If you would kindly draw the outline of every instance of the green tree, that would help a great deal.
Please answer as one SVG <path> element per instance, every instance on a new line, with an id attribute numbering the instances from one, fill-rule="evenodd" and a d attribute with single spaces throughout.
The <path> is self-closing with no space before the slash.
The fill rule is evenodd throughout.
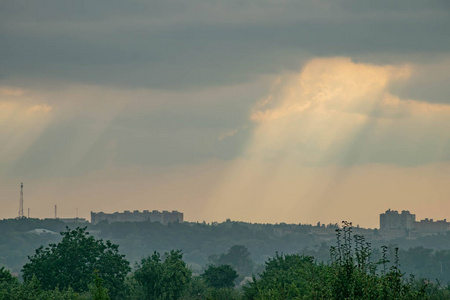
<path id="1" fill-rule="evenodd" d="M 19 280 L 18 282 L 17 278 L 12 275 L 8 269 L 7 271 L 4 267 L 0 267 L 0 299 L 3 300 L 10 299 L 14 299 L 13 295 L 17 293 L 17 292 L 20 287 Z"/>
<path id="2" fill-rule="evenodd" d="M 12 275 L 9 270 L 5 269 L 5 267 L 1 267 L 0 270 L 0 283 L 13 283 L 17 281 L 17 278 Z"/>
<path id="3" fill-rule="evenodd" d="M 57 287 L 64 289 L 70 287 L 76 292 L 88 291 L 90 283 L 94 282 L 96 274 L 104 281 L 105 286 L 110 292 L 111 298 L 120 298 L 120 294 L 124 289 L 124 281 L 125 277 L 130 270 L 129 263 L 118 251 L 118 245 L 113 244 L 109 241 L 97 240 L 86 231 L 86 228 L 76 228 L 74 231 L 66 227 L 67 231 L 60 233 L 63 237 L 61 242 L 57 244 L 50 244 L 47 248 L 39 247 L 33 256 L 29 256 L 29 262 L 23 266 L 23 277 L 25 282 L 29 282 L 35 276 L 44 290 L 51 290 Z"/>
<path id="4" fill-rule="evenodd" d="M 104 281 L 98 276 L 98 272 L 95 272 L 95 276 L 94 283 L 90 285 L 90 293 L 93 299 L 94 300 L 110 300 L 110 298 L 108 294 L 108 290 L 103 286 Z"/>
<path id="5" fill-rule="evenodd" d="M 166 252 L 164 261 L 162 261 L 159 253 L 155 251 L 153 255 L 143 259 L 139 265 L 138 263 L 134 276 L 137 282 L 142 286 L 146 299 L 162 299 L 166 300 L 173 299 L 179 299 L 183 292 L 187 287 L 191 278 L 191 271 L 183 260 L 181 251 L 177 250 L 173 250 L 168 253 Z"/>
<path id="6" fill-rule="evenodd" d="M 233 245 L 226 254 L 221 254 L 220 257 L 213 263 L 220 265 L 231 265 L 238 273 L 238 274 L 242 276 L 251 275 L 253 268 L 254 264 L 250 256 L 250 253 L 246 247 L 242 245 Z"/>
<path id="7" fill-rule="evenodd" d="M 343 222 L 343 229 L 337 229 L 337 245 L 330 248 L 331 260 L 329 264 L 317 263 L 313 257 L 294 255 L 277 255 L 266 263 L 266 267 L 259 279 L 253 278 L 253 282 L 244 288 L 247 299 L 376 299 L 449 299 L 449 295 L 446 290 L 439 286 L 434 287 L 431 283 L 415 279 L 405 280 L 399 268 L 398 247 L 394 252 L 394 259 L 392 263 L 387 259 L 388 247 L 382 247 L 382 256 L 379 262 L 375 263 L 371 261 L 371 245 L 365 241 L 363 236 L 352 235 L 351 223 Z M 382 270 L 377 270 L 378 266 Z"/>
<path id="8" fill-rule="evenodd" d="M 234 281 L 238 276 L 237 272 L 229 265 L 222 265 L 218 266 L 210 265 L 201 276 L 208 285 L 210 287 L 219 289 L 220 288 L 234 288 Z"/>
<path id="9" fill-rule="evenodd" d="M 331 298 L 328 284 L 324 283 L 330 280 L 327 276 L 328 271 L 326 266 L 316 264 L 313 257 L 296 254 L 284 255 L 275 254 L 277 255 L 266 262 L 266 267 L 262 274 L 260 274 L 260 279 L 253 278 L 253 282 L 248 285 L 250 286 L 244 288 L 247 299 L 304 299 L 327 299 Z"/>

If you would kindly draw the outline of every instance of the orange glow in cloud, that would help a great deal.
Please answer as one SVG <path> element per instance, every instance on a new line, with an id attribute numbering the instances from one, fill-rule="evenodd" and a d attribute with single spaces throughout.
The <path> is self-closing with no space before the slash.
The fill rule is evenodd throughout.
<path id="1" fill-rule="evenodd" d="M 0 95 L 13 96 L 22 96 L 24 93 L 24 91 L 20 89 L 5 87 L 0 87 Z"/>
<path id="2" fill-rule="evenodd" d="M 410 66 L 383 66 L 355 63 L 348 58 L 338 58 L 313 59 L 297 74 L 287 74 L 275 80 L 271 93 L 254 107 L 249 117 L 255 124 L 254 132 L 240 160 L 236 160 L 229 168 L 218 184 L 213 198 L 217 200 L 209 208 L 212 214 L 228 215 L 238 210 L 239 216 L 252 215 L 260 221 L 267 219 L 306 222 L 333 220 L 333 213 L 336 222 L 349 211 L 355 216 L 363 203 L 371 208 L 375 222 L 369 222 L 373 226 L 376 222 L 377 214 L 388 208 L 387 204 L 403 203 L 401 209 L 410 209 L 395 186 L 380 187 L 377 176 L 384 176 L 394 182 L 409 172 L 408 177 L 418 178 L 422 169 L 410 167 L 405 173 L 402 166 L 389 166 L 392 157 L 410 156 L 413 165 L 416 158 L 431 154 L 429 161 L 439 161 L 441 153 L 423 147 L 423 143 L 433 143 L 439 150 L 450 137 L 450 131 L 444 129 L 450 126 L 450 106 L 399 98 L 389 92 L 390 85 L 408 80 L 414 69 Z M 375 188 L 386 191 L 385 199 L 377 200 L 367 193 L 374 192 Z M 419 199 L 414 198 L 414 208 L 420 207 Z M 440 196 L 433 200 L 427 199 L 428 203 L 443 200 Z M 411 178 L 410 183 L 418 186 L 416 179 Z M 372 163 L 385 160 L 387 165 Z M 403 196 L 411 198 L 411 194 L 405 192 Z M 403 190 L 407 187 L 407 183 L 401 185 Z M 439 177 L 439 172 L 430 177 Z M 365 177 L 365 172 L 373 175 Z M 346 204 L 340 208 L 339 203 Z M 391 170 L 384 175 L 386 169 Z"/>
<path id="3" fill-rule="evenodd" d="M 245 221 L 303 223 L 352 221 L 363 226 L 377 227 L 378 214 L 389 208 L 400 210 L 408 209 L 419 218 L 448 218 L 450 187 L 450 164 L 441 161 L 448 160 L 450 133 L 450 105 L 429 103 L 418 99 L 404 99 L 392 93 L 389 87 L 406 82 L 419 71 L 414 65 L 384 66 L 356 63 L 348 58 L 322 58 L 309 61 L 300 72 L 284 74 L 274 79 L 272 89 L 249 113 L 249 119 L 253 126 L 247 127 L 251 134 L 241 154 L 231 160 L 164 166 L 157 170 L 116 165 L 114 159 L 116 144 L 112 139 L 104 154 L 111 157 L 107 165 L 90 173 L 72 177 L 38 178 L 26 184 L 33 198 L 30 203 L 34 216 L 50 217 L 54 204 L 62 205 L 69 218 L 78 206 L 87 218 L 90 210 L 117 211 L 133 209 L 176 209 L 184 212 L 187 221 L 221 221 L 228 218 Z M 0 159 L 4 162 L 19 160 L 21 155 L 52 121 L 71 120 L 81 115 L 94 120 L 92 129 L 77 136 L 66 156 L 74 167 L 92 147 L 123 109 L 136 99 L 135 108 L 155 109 L 167 102 L 177 105 L 193 105 L 177 103 L 178 95 L 161 95 L 142 90 L 134 91 L 81 86 L 70 89 L 46 92 L 6 92 L 0 89 Z M 216 99 L 217 90 L 190 97 L 198 99 L 195 106 Z M 219 140 L 236 138 L 242 126 L 216 135 Z M 21 178 L 1 178 L 11 186 L 15 186 Z M 15 189 L 7 196 L 12 199 L 18 195 Z M 235 94 L 245 93 L 246 89 L 236 89 Z M 14 202 L 8 209 L 15 212 Z M 159 101 L 146 101 L 154 96 Z"/>
<path id="4" fill-rule="evenodd" d="M 0 149 L 0 161 L 6 164 L 10 164 L 17 160 L 39 137 L 51 120 L 50 112 L 53 108 L 49 105 L 44 103 L 36 104 L 36 101 L 29 97 L 22 89 L 0 88 L 0 143 L 2 146 Z"/>
<path id="5" fill-rule="evenodd" d="M 282 78 L 277 79 L 270 95 L 258 104 L 250 116 L 253 121 L 268 121 L 286 117 L 292 114 L 299 114 L 303 112 L 338 111 L 358 114 L 367 112 L 377 102 L 387 94 L 386 89 L 391 82 L 406 79 L 411 73 L 411 68 L 407 66 L 398 67 L 388 66 L 377 66 L 353 63 L 349 58 L 331 58 L 327 59 L 316 59 L 309 62 L 299 74 L 289 74 Z"/>
<path id="6" fill-rule="evenodd" d="M 52 109 L 52 107 L 46 104 L 36 104 L 38 105 L 34 105 L 30 107 L 29 107 L 27 111 L 30 113 L 36 113 L 40 112 L 47 113 L 51 111 Z"/>

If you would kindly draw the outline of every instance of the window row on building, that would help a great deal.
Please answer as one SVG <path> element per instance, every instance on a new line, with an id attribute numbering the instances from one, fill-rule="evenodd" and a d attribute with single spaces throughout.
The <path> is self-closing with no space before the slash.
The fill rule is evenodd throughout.
<path id="1" fill-rule="evenodd" d="M 136 210 L 132 212 L 128 211 L 111 213 L 97 212 L 91 212 L 91 223 L 96 224 L 106 220 L 108 223 L 119 222 L 159 222 L 165 225 L 172 223 L 183 223 L 183 213 L 176 211 L 168 212 L 170 211 L 162 211 L 162 212 L 155 210 L 151 211 L 145 210 L 142 212 Z"/>

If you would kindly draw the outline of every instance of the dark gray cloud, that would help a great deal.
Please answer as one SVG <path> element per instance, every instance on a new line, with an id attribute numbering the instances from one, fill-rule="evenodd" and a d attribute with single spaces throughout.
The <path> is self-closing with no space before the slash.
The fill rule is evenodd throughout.
<path id="1" fill-rule="evenodd" d="M 15 80 L 53 79 L 101 84 L 107 84 L 165 89 L 234 83 L 248 80 L 259 74 L 277 72 L 282 69 L 297 68 L 307 58 L 313 56 L 334 56 L 339 55 L 360 57 L 382 63 L 382 54 L 404 55 L 422 53 L 441 53 L 450 51 L 450 17 L 448 1 L 440 1 L 302 1 L 193 1 L 29 1 L 3 1 L 0 7 L 0 58 L 0 80 L 8 82 Z"/>
<path id="2" fill-rule="evenodd" d="M 47 216 L 44 206 L 52 207 L 57 203 L 86 209 L 157 209 L 148 206 L 160 202 L 160 209 L 180 209 L 191 220 L 205 218 L 216 219 L 254 215 L 255 201 L 261 209 L 257 221 L 280 221 L 294 211 L 292 220 L 298 220 L 298 208 L 308 216 L 313 215 L 308 207 L 326 191 L 339 207 L 355 207 L 368 197 L 381 206 L 405 199 L 401 205 L 410 205 L 424 179 L 424 169 L 414 167 L 423 164 L 440 165 L 439 170 L 426 173 L 429 181 L 423 191 L 430 203 L 445 203 L 446 199 L 432 194 L 446 195 L 449 155 L 449 107 L 450 89 L 450 8 L 449 1 L 398 0 L 327 0 L 165 0 L 161 1 L 85 0 L 1 0 L 0 5 L 0 179 L 3 218 L 15 215 L 16 209 L 8 199 L 15 199 L 18 183 L 24 181 L 29 188 L 34 186 L 32 211 L 42 210 L 41 216 Z M 275 81 L 298 77 L 315 58 L 337 56 L 348 58 L 327 58 L 315 70 L 335 77 L 324 87 L 314 70 L 307 85 L 314 86 L 312 98 L 342 92 L 320 110 L 260 123 L 248 120 L 267 96 L 274 95 L 277 105 L 265 107 L 276 112 L 288 100 L 299 104 L 283 92 L 277 93 Z M 328 69 L 334 61 L 349 66 L 361 62 L 376 72 L 376 65 L 396 69 L 405 64 L 413 70 L 405 80 L 394 81 L 386 88 L 370 73 L 363 74 L 365 69 L 343 68 L 334 73 Z M 327 179 L 335 164 L 349 173 L 356 172 L 351 180 L 339 173 L 332 186 L 351 182 L 350 192 L 337 192 L 328 186 Z M 344 107 L 336 115 L 336 108 L 348 102 L 349 93 L 361 86 L 367 87 L 382 85 L 382 91 L 368 89 L 356 106 Z M 367 189 L 384 177 L 382 188 Z M 385 93 L 399 96 L 402 101 L 382 97 Z M 375 101 L 383 107 L 367 107 Z M 273 216 L 280 206 L 287 209 Z M 399 170 L 397 165 L 413 167 Z"/>
<path id="3" fill-rule="evenodd" d="M 276 74 L 286 70 L 298 71 L 310 57 L 331 56 L 347 56 L 358 62 L 395 65 L 413 62 L 420 68 L 405 83 L 391 87 L 391 92 L 402 97 L 449 104 L 449 79 L 446 64 L 450 50 L 450 9 L 447 1 L 298 1 L 294 0 L 224 1 L 117 1 L 7 1 L 0 2 L 0 86 L 9 85 L 30 90 L 31 102 L 46 103 L 54 108 L 51 114 L 56 116 L 31 145 L 14 147 L 26 149 L 20 159 L 2 162 L 2 172 L 13 175 L 42 176 L 79 175 L 113 164 L 123 167 L 136 166 L 147 168 L 199 162 L 203 160 L 238 158 L 248 142 L 252 129 L 248 116 L 254 103 L 267 95 L 270 84 L 261 85 L 261 75 Z M 392 156 L 390 138 L 379 142 L 383 146 L 374 157 L 380 157 L 380 162 L 423 162 L 437 154 L 431 150 L 421 151 L 425 155 L 408 158 L 400 148 Z M 371 160 L 364 156 L 371 141 L 362 138 L 371 134 L 370 129 L 363 128 L 348 156 L 349 163 L 363 163 Z M 259 81 L 255 86 L 243 87 L 237 91 L 221 90 L 224 86 Z M 154 89 L 176 90 L 173 95 L 160 97 Z M 128 98 L 132 101 L 122 109 L 109 108 Z M 99 87 L 99 91 L 85 91 L 88 85 Z M 46 89 L 59 92 L 42 94 Z M 212 89 L 204 94 L 202 89 Z M 404 147 L 397 143 L 393 147 Z"/>

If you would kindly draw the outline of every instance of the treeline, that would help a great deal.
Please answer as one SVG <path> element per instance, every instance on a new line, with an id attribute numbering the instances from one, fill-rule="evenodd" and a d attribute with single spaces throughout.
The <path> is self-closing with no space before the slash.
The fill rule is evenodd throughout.
<path id="1" fill-rule="evenodd" d="M 130 264 L 119 251 L 119 246 L 110 242 L 95 238 L 88 233 L 86 228 L 78 228 L 73 230 L 69 229 L 61 233 L 62 237 L 61 242 L 36 249 L 34 255 L 29 256 L 29 260 L 22 268 L 23 284 L 4 267 L 0 267 L 0 299 L 131 299 L 239 299 L 240 295 L 238 291 L 234 289 L 237 272 L 229 265 L 210 266 L 199 276 L 193 277 L 192 272 L 183 259 L 181 251 L 173 250 L 162 255 L 156 251 L 135 264 L 132 271 Z"/>
<path id="2" fill-rule="evenodd" d="M 119 245 L 127 260 L 133 264 L 154 251 L 161 253 L 169 252 L 173 249 L 180 249 L 183 253 L 183 259 L 190 267 L 195 275 L 201 273 L 208 264 L 229 263 L 218 259 L 236 245 L 243 245 L 249 253 L 249 266 L 234 266 L 241 269 L 239 279 L 262 271 L 268 258 L 273 257 L 277 252 L 287 254 L 302 254 L 313 256 L 320 262 L 328 263 L 330 259 L 329 248 L 334 244 L 334 240 L 324 241 L 317 236 L 310 234 L 312 226 L 300 224 L 254 224 L 227 220 L 222 223 L 177 223 L 166 226 L 159 223 L 142 222 L 86 224 L 88 230 L 93 236 L 107 240 Z M 61 242 L 61 237 L 58 233 L 64 230 L 66 224 L 58 220 L 52 219 L 41 220 L 37 219 L 25 219 L 17 220 L 11 219 L 0 221 L 0 263 L 19 276 L 21 268 L 28 261 L 27 256 L 32 254 L 38 246 Z M 419 238 L 415 240 L 401 239 L 389 241 L 389 249 L 399 248 L 399 256 L 402 269 L 407 275 L 412 274 L 429 279 L 435 282 L 439 281 L 445 283 L 450 282 L 450 235 L 438 235 Z M 375 261 L 381 258 L 381 246 L 386 245 L 386 241 L 371 240 L 373 248 L 372 255 Z M 56 234 L 38 234 L 28 233 L 38 228 L 54 231 Z M 389 259 L 393 260 L 395 253 L 388 250 Z M 72 228 L 77 224 L 70 224 Z"/>
<path id="3" fill-rule="evenodd" d="M 277 251 L 285 253 L 295 253 L 306 247 L 313 248 L 317 242 L 309 233 L 311 225 L 274 224 L 253 224 L 227 221 L 227 222 L 210 224 L 204 223 L 177 223 L 166 226 L 159 223 L 142 222 L 114 223 L 109 224 L 105 222 L 95 225 L 90 224 L 82 225 L 88 227 L 89 232 L 96 237 L 110 240 L 114 243 L 120 245 L 122 252 L 130 262 L 138 261 L 150 252 L 156 251 L 162 254 L 173 249 L 179 249 L 183 251 L 185 260 L 195 272 L 201 271 L 203 267 L 211 262 L 211 256 L 224 254 L 234 245 L 243 245 L 247 247 L 255 264 L 264 264 L 268 257 L 274 255 Z M 6 265 L 15 273 L 19 273 L 21 268 L 27 262 L 27 257 L 39 246 L 60 241 L 60 235 L 45 234 L 37 235 L 29 232 L 37 228 L 42 228 L 58 233 L 63 230 L 67 224 L 55 219 L 24 219 L 18 220 L 11 219 L 0 221 L 0 264 Z M 81 225 L 73 224 L 68 224 L 72 227 Z"/>
<path id="4" fill-rule="evenodd" d="M 23 267 L 23 284 L 4 267 L 0 267 L 0 299 L 158 299 L 162 300 L 181 299 L 189 300 L 200 299 L 386 299 L 450 299 L 450 288 L 427 280 L 405 277 L 400 268 L 398 249 L 394 249 L 394 260 L 389 260 L 388 247 L 381 247 L 381 259 L 373 261 L 371 245 L 361 236 L 352 235 L 351 224 L 345 223 L 343 229 L 337 229 L 337 244 L 329 248 L 331 260 L 327 263 L 317 262 L 312 256 L 296 254 L 277 254 L 267 260 L 263 269 L 258 275 L 254 276 L 241 287 L 237 285 L 239 274 L 232 265 L 250 267 L 248 248 L 243 245 L 231 247 L 228 252 L 214 258 L 217 262 L 205 268 L 201 274 L 195 276 L 184 260 L 181 250 L 172 250 L 162 255 L 157 252 L 143 258 L 132 267 L 119 250 L 119 246 L 111 242 L 96 238 L 89 234 L 86 228 L 67 229 L 61 233 L 63 239 L 58 243 L 53 243 L 45 247 L 39 247 Z"/>

